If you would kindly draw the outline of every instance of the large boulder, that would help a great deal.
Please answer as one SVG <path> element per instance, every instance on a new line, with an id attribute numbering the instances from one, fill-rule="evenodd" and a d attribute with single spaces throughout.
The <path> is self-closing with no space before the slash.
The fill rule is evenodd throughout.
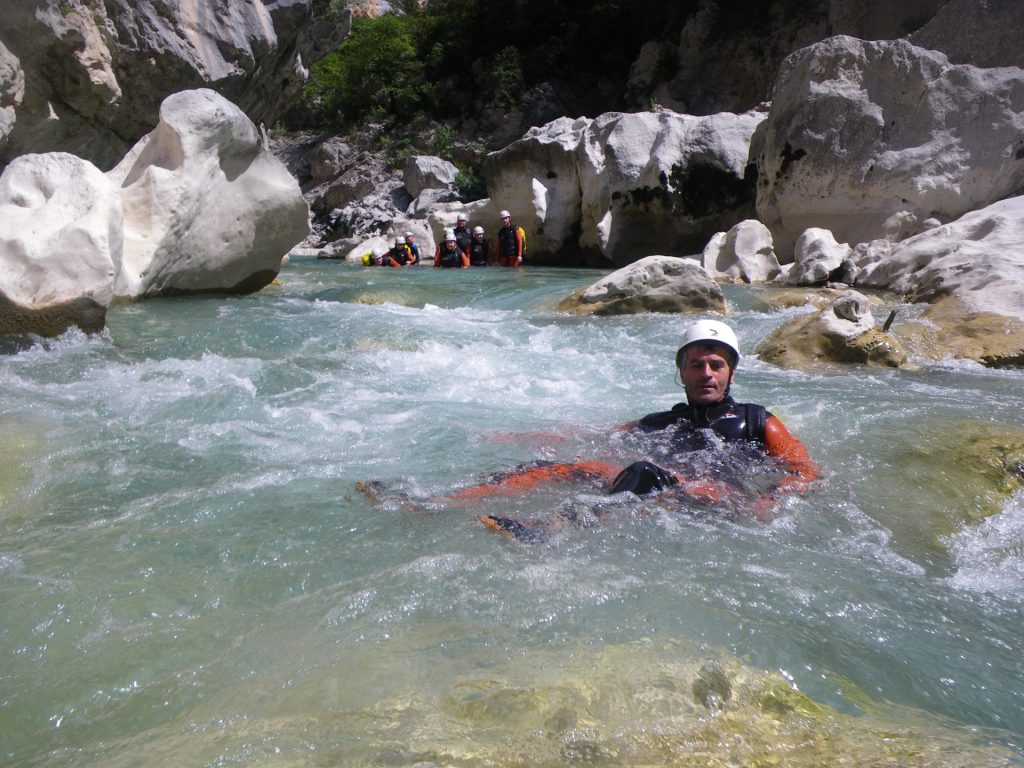
<path id="1" fill-rule="evenodd" d="M 895 244 L 883 241 L 862 244 L 853 250 L 849 260 L 855 285 L 889 289 L 914 300 L 936 303 L 925 315 L 942 330 L 940 336 L 922 332 L 930 355 L 967 357 L 989 365 L 1019 365 L 1024 363 L 1024 197 L 1014 197 L 967 214 L 957 220 Z"/>
<path id="2" fill-rule="evenodd" d="M 269 284 L 279 272 L 282 257 L 308 234 L 308 210 L 294 177 L 262 146 L 257 129 L 241 110 L 209 89 L 182 92 L 167 98 L 161 108 L 159 124 L 107 176 L 119 188 L 124 211 L 124 239 L 122 263 L 114 284 L 114 296 L 127 298 L 194 292 L 251 292 Z"/>
<path id="3" fill-rule="evenodd" d="M 838 363 L 857 363 L 880 366 L 901 367 L 906 364 L 907 355 L 900 342 L 893 336 L 876 328 L 869 299 L 854 291 L 847 291 L 829 305 L 816 313 L 796 318 L 777 329 L 758 347 L 757 354 L 760 359 L 785 368 L 806 368 L 817 364 Z"/>
<path id="4" fill-rule="evenodd" d="M 351 14 L 329 0 L 210 0 L 199 3 L 170 3 L 159 0 L 60 0 L 4 0 L 0 5 L 0 39 L 18 61 L 25 94 L 14 107 L 18 118 L 5 144 L 0 143 L 0 165 L 25 152 L 70 151 L 105 169 L 113 165 L 155 122 L 162 99 L 177 91 L 208 86 L 240 106 L 253 120 L 271 125 L 296 102 L 307 78 L 307 66 L 336 45 L 350 29 Z M 0 94 L 4 91 L 4 66 L 0 62 Z"/>
<path id="5" fill-rule="evenodd" d="M 564 300 L 558 306 L 558 310 L 582 314 L 617 315 L 650 312 L 725 312 L 726 304 L 720 287 L 702 267 L 692 260 L 656 255 L 647 257 L 614 272 Z"/>
<path id="6" fill-rule="evenodd" d="M 652 100 L 678 112 L 690 114 L 711 114 L 723 111 L 743 112 L 768 99 L 783 58 L 795 50 L 839 34 L 870 40 L 899 38 L 918 28 L 950 0 L 906 0 L 896 3 L 886 0 L 801 0 L 799 7 L 781 2 L 727 3 L 716 0 L 693 0 L 686 4 L 685 21 L 676 40 L 660 39 L 643 45 L 630 73 L 628 92 L 638 109 L 647 109 Z M 973 0 L 978 5 L 1013 4 L 1015 0 Z M 1009 26 L 1005 33 L 1012 35 L 1020 26 Z M 670 12 L 678 14 L 680 7 L 677 3 Z"/>
<path id="7" fill-rule="evenodd" d="M 752 135 L 765 116 L 757 112 L 696 117 L 661 111 L 630 114 L 609 113 L 592 120 L 563 118 L 528 132 L 522 139 L 484 159 L 483 172 L 492 198 L 530 233 L 530 259 L 536 263 L 627 264 L 652 252 L 682 256 L 698 252 L 711 234 L 752 216 L 755 172 L 748 160 Z"/>
<path id="8" fill-rule="evenodd" d="M 1024 70 L 1013 68 L 980 69 L 969 65 L 951 65 L 943 54 L 919 48 L 905 41 L 869 42 L 837 36 L 794 53 L 785 60 L 776 85 L 759 164 L 757 215 L 773 232 L 777 252 L 785 259 L 799 234 L 811 226 L 829 229 L 838 240 L 856 244 L 880 238 L 896 241 L 918 233 L 928 218 L 949 221 L 1024 188 Z"/>
<path id="9" fill-rule="evenodd" d="M 111 300 L 114 275 L 121 260 L 122 210 L 120 196 L 101 171 L 90 163 L 65 152 L 22 156 L 10 164 L 0 176 L 0 333 L 34 333 L 55 336 L 74 324 L 88 332 L 102 330 L 107 306 Z"/>
<path id="10" fill-rule="evenodd" d="M 827 230 L 819 228 L 809 228 L 802 233 L 797 240 L 794 250 L 794 263 L 786 277 L 786 283 L 793 285 L 816 285 L 825 283 L 850 255 L 852 249 L 847 243 L 837 243 L 833 234 Z"/>
<path id="11" fill-rule="evenodd" d="M 458 172 L 457 167 L 449 161 L 433 156 L 411 156 L 407 161 L 404 173 L 404 184 L 410 196 L 416 198 L 423 191 L 427 189 L 450 189 L 455 182 Z"/>
<path id="12" fill-rule="evenodd" d="M 910 42 L 922 48 L 940 51 L 954 64 L 969 64 L 980 67 L 1024 67 L 1024 46 L 1020 32 L 1024 25 L 1024 5 L 1017 0 L 950 0 L 922 27 L 907 37 Z"/>
<path id="13" fill-rule="evenodd" d="M 751 283 L 756 282 L 765 282 L 776 279 L 782 273 L 774 251 L 772 236 L 769 230 L 757 220 L 748 219 L 734 226 L 726 233 L 717 233 L 705 246 L 702 256 L 703 266 L 714 278 Z"/>

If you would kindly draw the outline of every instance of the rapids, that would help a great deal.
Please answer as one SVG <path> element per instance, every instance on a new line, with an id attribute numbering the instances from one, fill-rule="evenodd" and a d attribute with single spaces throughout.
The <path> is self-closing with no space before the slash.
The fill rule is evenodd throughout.
<path id="1" fill-rule="evenodd" d="M 507 541 L 481 526 L 476 514 L 545 517 L 567 501 L 600 506 L 600 489 L 565 486 L 449 506 L 440 498 L 487 475 L 527 461 L 596 458 L 627 463 L 631 444 L 615 439 L 612 427 L 682 400 L 671 366 L 684 317 L 577 318 L 553 311 L 558 301 L 600 275 L 583 270 L 386 270 L 296 258 L 281 272 L 280 283 L 249 297 L 165 299 L 111 308 L 105 333 L 90 337 L 75 332 L 0 357 L 0 595 L 0 761 L 7 765 L 654 765 L 840 764 L 1024 765 L 1024 658 L 1020 651 L 1024 594 L 1024 494 L 999 496 L 965 472 L 956 450 L 966 424 L 1023 426 L 1024 374 L 952 362 L 908 372 L 859 368 L 802 373 L 775 369 L 746 353 L 734 389 L 737 399 L 765 403 L 808 447 L 826 476 L 812 494 L 785 499 L 769 524 L 642 504 L 614 506 L 601 526 L 567 529 L 536 546 Z M 757 287 L 725 287 L 745 351 L 802 309 L 770 310 Z M 408 495 L 373 505 L 354 486 L 370 478 Z"/>

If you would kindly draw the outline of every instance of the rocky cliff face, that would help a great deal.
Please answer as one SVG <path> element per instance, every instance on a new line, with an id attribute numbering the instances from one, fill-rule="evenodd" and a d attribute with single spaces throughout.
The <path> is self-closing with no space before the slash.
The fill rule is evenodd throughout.
<path id="1" fill-rule="evenodd" d="M 151 128 L 163 99 L 173 92 L 205 86 L 214 89 L 241 107 L 254 122 L 272 124 L 297 98 L 306 79 L 306 66 L 339 42 L 348 31 L 350 16 L 331 12 L 329 0 L 6 0 L 0 3 L 0 168 L 24 152 L 68 151 L 107 169 Z"/>

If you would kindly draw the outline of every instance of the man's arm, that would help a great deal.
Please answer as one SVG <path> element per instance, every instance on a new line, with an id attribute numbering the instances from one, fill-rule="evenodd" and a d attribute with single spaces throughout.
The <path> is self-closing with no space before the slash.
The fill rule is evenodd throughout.
<path id="1" fill-rule="evenodd" d="M 765 441 L 766 451 L 769 455 L 779 459 L 791 474 L 780 483 L 777 490 L 788 492 L 805 490 L 809 484 L 820 477 L 820 471 L 803 444 L 793 436 L 776 416 L 770 416 L 765 425 Z"/>

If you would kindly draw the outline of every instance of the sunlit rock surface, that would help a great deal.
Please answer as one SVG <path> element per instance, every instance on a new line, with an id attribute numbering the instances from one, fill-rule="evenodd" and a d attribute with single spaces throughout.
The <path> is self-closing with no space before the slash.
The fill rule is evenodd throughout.
<path id="1" fill-rule="evenodd" d="M 22 156 L 8 166 L 0 177 L 0 332 L 57 335 L 73 324 L 89 332 L 103 328 L 106 308 L 112 297 L 113 279 L 122 257 L 122 209 L 120 197 L 101 171 L 88 162 L 64 152 Z"/>
<path id="2" fill-rule="evenodd" d="M 609 113 L 592 120 L 562 118 L 528 132 L 522 139 L 487 157 L 483 169 L 491 196 L 498 206 L 509 209 L 530 234 L 531 258 L 540 263 L 564 263 L 566 253 L 593 264 L 625 264 L 651 253 L 684 256 L 699 252 L 711 235 L 753 215 L 754 167 L 748 163 L 751 139 L 764 114 L 753 112 L 737 115 L 728 113 L 699 117 L 660 111 L 629 114 Z"/>
<path id="3" fill-rule="evenodd" d="M 656 255 L 647 257 L 614 272 L 561 302 L 557 309 L 583 314 L 615 315 L 645 312 L 682 312 L 709 311 L 724 312 L 726 308 L 725 299 L 719 286 L 703 268 L 692 260 Z"/>
<path id="4" fill-rule="evenodd" d="M 1024 363 L 1024 196 L 998 202 L 899 243 L 873 242 L 855 248 L 851 256 L 857 286 L 888 288 L 916 300 L 936 303 L 924 316 L 941 329 L 941 336 L 933 335 L 923 351 L 932 357 L 952 356 L 973 359 L 988 365 L 1018 365 Z M 919 335 L 927 341 L 929 334 L 923 330 Z"/>
<path id="5" fill-rule="evenodd" d="M 774 249 L 771 232 L 757 220 L 749 219 L 737 224 L 725 233 L 719 233 L 708 242 L 702 254 L 704 268 L 714 277 L 739 282 L 764 282 L 776 279 L 781 271 Z"/>
<path id="6" fill-rule="evenodd" d="M 1017 68 L 982 69 L 968 65 L 951 65 L 944 55 L 900 41 L 867 42 L 847 37 L 835 37 L 791 54 L 784 63 L 775 86 L 759 164 L 757 216 L 772 230 L 777 250 L 784 259 L 798 236 L 811 226 L 829 229 L 838 241 L 854 244 L 881 238 L 896 241 L 918 233 L 930 217 L 946 222 L 1012 194 L 1024 187 L 1024 70 Z"/>
<path id="7" fill-rule="evenodd" d="M 900 368 L 906 363 L 907 355 L 901 343 L 892 335 L 876 328 L 869 299 L 854 291 L 848 291 L 814 314 L 799 317 L 776 329 L 757 349 L 758 357 L 773 364 L 788 368 L 805 368 L 816 364 L 839 363 L 859 363 Z"/>
<path id="8" fill-rule="evenodd" d="M 794 263 L 786 277 L 786 283 L 793 285 L 814 285 L 824 283 L 842 264 L 852 250 L 848 244 L 837 242 L 830 231 L 819 228 L 811 228 L 804 231 L 797 240 L 794 251 Z"/>
<path id="9" fill-rule="evenodd" d="M 250 292 L 269 284 L 279 272 L 282 257 L 308 233 L 308 210 L 296 182 L 280 162 L 263 147 L 256 128 L 240 109 L 209 89 L 177 93 L 162 104 L 160 124 L 134 148 L 108 176 L 119 188 L 124 210 L 124 240 L 122 264 L 115 281 L 114 295 L 125 298 L 208 291 Z"/>
<path id="10" fill-rule="evenodd" d="M 21 153 L 60 150 L 72 152 L 107 170 L 155 123 L 161 102 L 169 95 L 184 89 L 211 87 L 238 105 L 255 121 L 271 126 L 295 102 L 306 81 L 308 65 L 339 42 L 350 30 L 351 14 L 327 0 L 221 0 L 166 3 L 152 0 L 112 0 L 108 2 L 5 0 L 0 5 L 0 39 L 19 61 L 24 81 L 24 98 L 15 106 L 17 121 L 6 143 L 0 142 L 0 166 Z M 0 92 L 4 77 L 0 63 Z"/>

